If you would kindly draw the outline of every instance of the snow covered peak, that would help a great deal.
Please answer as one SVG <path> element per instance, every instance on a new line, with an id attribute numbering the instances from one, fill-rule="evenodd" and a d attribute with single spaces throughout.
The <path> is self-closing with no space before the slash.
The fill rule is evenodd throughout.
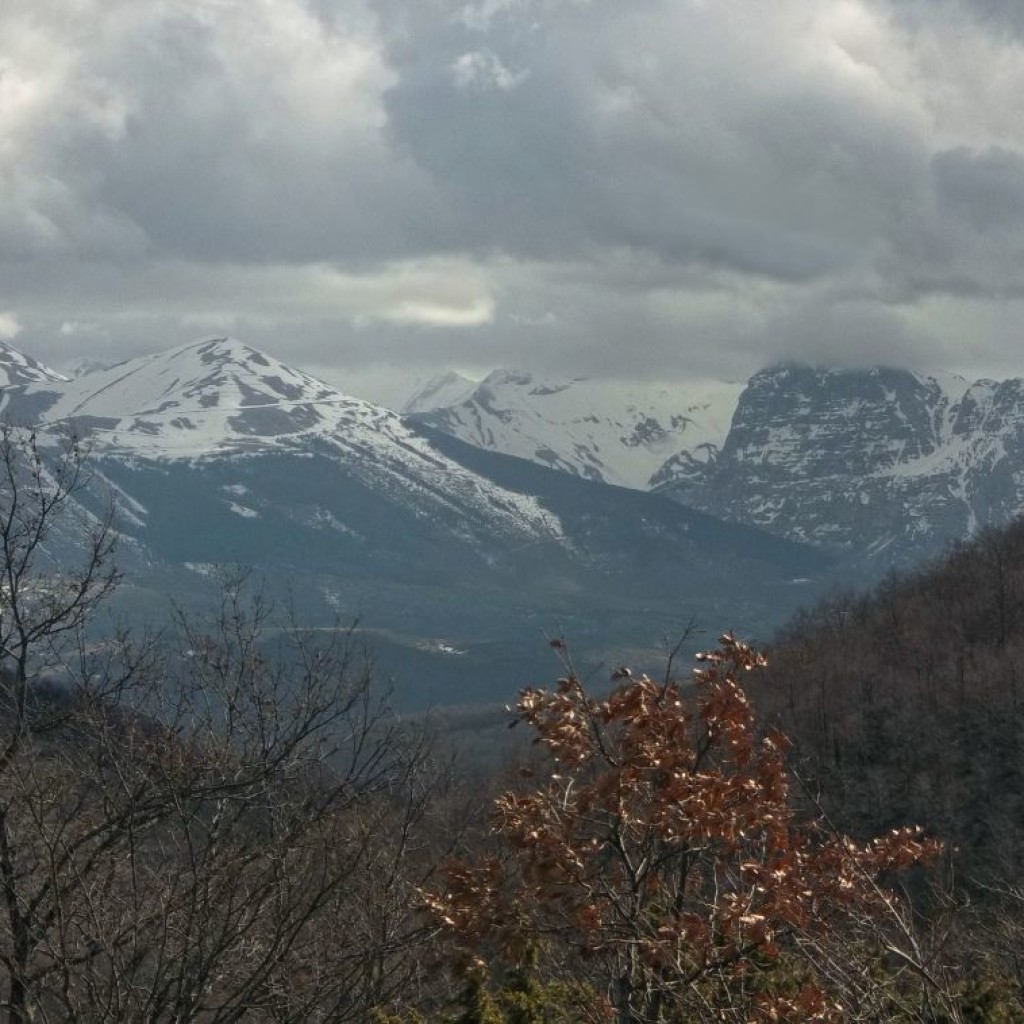
<path id="1" fill-rule="evenodd" d="M 526 542 L 560 537 L 561 525 L 536 499 L 497 486 L 439 453 L 394 411 L 339 393 L 324 382 L 231 338 L 215 338 L 124 362 L 73 380 L 30 384 L 0 390 L 0 417 L 41 428 L 71 423 L 97 456 L 161 461 L 219 459 L 236 455 L 320 455 L 336 465 L 340 474 L 359 480 L 370 492 L 404 507 L 425 520 L 451 522 L 468 537 L 478 530 Z M 258 514 L 252 509 L 233 502 L 232 507 L 241 516 Z"/>
<path id="2" fill-rule="evenodd" d="M 334 389 L 306 373 L 294 369 L 259 351 L 232 338 L 213 338 L 124 363 L 101 372 L 119 381 L 119 401 L 123 403 L 126 391 L 141 401 L 140 414 L 152 411 L 152 407 L 176 402 L 178 411 L 184 412 L 220 408 L 242 411 L 276 405 L 291 405 L 329 401 L 341 397 Z"/>
<path id="3" fill-rule="evenodd" d="M 459 404 L 468 399 L 479 384 L 455 371 L 451 371 L 432 378 L 415 390 L 401 407 L 405 414 L 425 413 Z"/>
<path id="4" fill-rule="evenodd" d="M 310 375 L 294 369 L 234 339 L 216 338 L 133 359 L 70 381 L 40 382 L 4 392 L 2 411 L 12 419 L 41 424 L 71 421 L 102 450 L 160 457 L 190 457 L 221 452 L 262 450 L 294 435 L 337 429 L 340 422 L 367 418 L 375 406 L 341 394 Z"/>
<path id="5" fill-rule="evenodd" d="M 684 452 L 689 460 L 705 464 L 723 445 L 743 384 L 699 381 L 670 385 L 585 379 L 539 378 L 527 371 L 503 369 L 491 372 L 465 400 L 417 418 L 472 445 L 518 456 L 587 478 L 643 489 L 667 461 Z"/>
<path id="6" fill-rule="evenodd" d="M 0 388 L 44 381 L 65 381 L 65 377 L 5 343 L 0 342 Z"/>

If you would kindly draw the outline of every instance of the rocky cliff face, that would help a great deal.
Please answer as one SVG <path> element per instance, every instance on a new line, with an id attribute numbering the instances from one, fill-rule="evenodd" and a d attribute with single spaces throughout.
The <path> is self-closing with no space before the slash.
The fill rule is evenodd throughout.
<path id="1" fill-rule="evenodd" d="M 959 378 L 926 376 L 899 369 L 826 370 L 794 365 L 770 368 L 754 375 L 739 399 L 728 436 L 717 459 L 701 474 L 665 479 L 658 489 L 684 502 L 736 521 L 758 525 L 783 536 L 907 563 L 939 550 L 952 539 L 968 536 L 984 524 L 1006 521 L 1024 509 L 1024 380 L 966 382 Z"/>

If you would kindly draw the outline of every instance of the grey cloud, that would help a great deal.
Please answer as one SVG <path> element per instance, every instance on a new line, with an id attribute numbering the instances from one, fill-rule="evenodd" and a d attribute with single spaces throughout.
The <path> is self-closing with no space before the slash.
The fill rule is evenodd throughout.
<path id="1" fill-rule="evenodd" d="M 824 365 L 844 366 L 899 365 L 936 368 L 936 358 L 941 362 L 944 357 L 932 339 L 923 334 L 893 310 L 871 303 L 833 303 L 818 297 L 788 310 L 766 323 L 760 336 L 766 361 L 791 359 Z"/>
<path id="2" fill-rule="evenodd" d="M 104 161 L 101 197 L 106 205 L 122 210 L 144 229 L 158 251 L 166 254 L 238 261 L 348 259 L 356 263 L 426 248 L 431 241 L 429 208 L 434 198 L 421 186 L 414 166 L 391 159 L 373 124 L 358 123 L 326 127 L 320 139 L 287 123 L 291 117 L 301 126 L 302 109 L 271 111 L 259 107 L 273 98 L 249 94 L 233 95 L 226 85 L 227 69 L 194 77 L 178 64 L 176 52 L 161 52 L 161 65 L 145 68 L 145 80 L 132 92 L 144 98 L 141 113 L 132 119 L 127 135 Z"/>
<path id="3" fill-rule="evenodd" d="M 1024 223 L 1024 154 L 993 145 L 980 152 L 961 146 L 935 154 L 932 166 L 939 202 L 979 231 L 986 232 L 998 229 L 1019 229 Z"/>
<path id="4" fill-rule="evenodd" d="M 296 307 L 287 312 L 237 313 L 210 308 L 206 315 L 179 316 L 172 301 L 159 312 L 146 312 L 139 293 L 131 309 L 115 318 L 94 316 L 61 333 L 65 307 L 27 323 L 17 343 L 52 364 L 65 365 L 82 356 L 110 361 L 213 334 L 230 333 L 300 366 L 336 367 L 335 381 L 344 386 L 346 370 L 371 367 L 402 382 L 451 366 L 483 374 L 498 366 L 524 367 L 541 373 L 661 380 L 698 377 L 743 378 L 760 366 L 785 358 L 846 365 L 901 363 L 925 368 L 955 364 L 963 336 L 954 333 L 940 342 L 898 308 L 879 307 L 870 296 L 862 300 L 805 290 L 794 296 L 785 284 L 762 301 L 748 292 L 739 277 L 726 287 L 713 276 L 693 276 L 683 297 L 674 290 L 671 268 L 629 268 L 622 259 L 602 268 L 517 263 L 496 271 L 502 301 L 493 322 L 458 329 L 333 317 Z M 210 282 L 210 301 L 224 283 Z M 997 355 L 980 347 L 981 356 Z"/>
<path id="5" fill-rule="evenodd" d="M 681 3 L 677 0 L 262 0 L 239 4 L 83 0 L 70 14 L 61 0 L 16 0 L 0 14 L 0 39 L 7 20 L 32 43 L 16 66 L 53 75 L 33 116 L 15 118 L 0 157 L 0 304 L 25 326 L 19 341 L 51 358 L 79 345 L 118 356 L 228 329 L 296 361 L 397 365 L 526 365 L 558 372 L 669 376 L 692 372 L 741 375 L 774 358 L 925 361 L 949 343 L 930 302 L 936 295 L 969 307 L 1024 293 L 1024 117 L 1015 112 L 1014 3 L 888 0 Z M 469 308 L 465 323 L 430 324 L 434 288 L 438 303 Z M 379 279 L 370 290 L 322 284 L 334 271 Z M 462 291 L 445 288 L 469 267 L 478 274 Z M 426 310 L 418 326 L 402 317 L 409 308 Z M 63 322 L 90 326 L 60 335 Z"/>
<path id="6" fill-rule="evenodd" d="M 959 146 L 937 150 L 930 162 L 927 177 L 927 204 L 915 209 L 913 217 L 893 220 L 885 235 L 887 249 L 875 261 L 886 290 L 879 289 L 878 295 L 890 301 L 912 302 L 934 294 L 967 300 L 986 299 L 997 303 L 1024 295 L 1024 153 L 992 144 L 982 147 Z"/>
<path id="7" fill-rule="evenodd" d="M 1016 0 L 885 0 L 886 4 L 898 15 L 907 19 L 916 27 L 926 24 L 938 14 L 948 17 L 966 17 L 978 22 L 994 32 L 1010 34 L 1024 38 L 1024 7 Z"/>
<path id="8" fill-rule="evenodd" d="M 269 0 L 248 7 L 154 4 L 132 12 L 123 5 L 99 6 L 94 19 L 70 20 L 76 38 L 63 58 L 73 68 L 26 143 L 28 170 L 11 169 L 17 182 L 47 182 L 59 195 L 24 196 L 19 209 L 33 208 L 35 221 L 53 221 L 56 230 L 37 236 L 36 250 L 118 256 L 143 246 L 153 255 L 254 262 L 343 258 L 359 263 L 435 248 L 444 203 L 410 161 L 398 159 L 382 134 L 380 95 L 389 75 L 376 52 L 371 18 L 353 2 L 339 25 L 311 18 L 300 0 L 280 4 Z M 81 117 L 79 97 L 84 89 L 103 94 L 120 115 L 112 125 Z M 123 237 L 97 251 L 77 225 L 91 226 L 93 237 L 119 229 Z"/>
<path id="9" fill-rule="evenodd" d="M 436 5 L 410 30 L 407 18 L 391 52 L 400 81 L 386 94 L 392 132 L 421 165 L 471 213 L 469 242 L 532 257 L 566 256 L 596 245 L 622 245 L 651 250 L 675 262 L 701 262 L 798 281 L 844 266 L 886 218 L 893 199 L 912 187 L 920 159 L 898 121 L 861 108 L 847 96 L 815 94 L 815 83 L 781 73 L 771 48 L 785 45 L 784 36 L 738 47 L 727 38 L 728 21 L 684 5 L 651 1 L 641 5 L 533 5 L 491 20 L 477 33 Z M 451 71 L 461 58 L 480 52 L 496 55 L 518 82 L 507 89 L 467 88 Z M 776 79 L 762 96 L 757 80 L 761 72 Z M 737 74 L 736 60 L 744 56 L 754 62 Z"/>

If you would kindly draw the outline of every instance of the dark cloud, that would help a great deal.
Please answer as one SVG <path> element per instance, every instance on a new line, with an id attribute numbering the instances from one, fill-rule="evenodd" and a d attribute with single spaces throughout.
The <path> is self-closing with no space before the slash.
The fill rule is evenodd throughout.
<path id="1" fill-rule="evenodd" d="M 925 29 L 938 16 L 949 18 L 964 18 L 977 22 L 989 31 L 998 34 L 1009 34 L 1024 39 L 1024 7 L 1016 0 L 887 0 L 888 4 L 897 16 L 904 18 L 917 30 Z"/>
<path id="2" fill-rule="evenodd" d="M 392 53 L 399 80 L 386 94 L 390 128 L 401 145 L 470 213 L 468 241 L 539 259 L 577 254 L 588 246 L 625 246 L 652 251 L 675 263 L 701 263 L 799 281 L 833 272 L 854 258 L 886 221 L 895 202 L 915 186 L 914 175 L 924 162 L 896 114 L 829 80 L 824 68 L 799 66 L 783 25 L 751 8 L 751 29 L 736 33 L 736 23 L 706 7 L 665 1 L 638 4 L 518 5 L 474 31 L 431 10 L 412 31 L 406 20 Z M 759 30 L 774 28 L 777 38 L 765 39 Z M 420 44 L 408 45 L 411 30 Z"/>

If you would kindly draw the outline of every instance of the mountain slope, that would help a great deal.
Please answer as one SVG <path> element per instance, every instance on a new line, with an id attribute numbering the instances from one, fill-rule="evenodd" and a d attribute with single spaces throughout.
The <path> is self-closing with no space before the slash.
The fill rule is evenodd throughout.
<path id="1" fill-rule="evenodd" d="M 681 389 L 591 380 L 541 380 L 527 373 L 501 370 L 490 374 L 464 401 L 416 415 L 417 420 L 478 447 L 520 457 L 588 479 L 644 489 L 669 458 L 702 466 L 715 458 L 727 434 L 731 418 L 742 384 L 700 383 Z"/>
<path id="2" fill-rule="evenodd" d="M 557 670 L 543 637 L 564 634 L 587 663 L 660 662 L 665 639 L 678 637 L 692 618 L 707 630 L 731 628 L 762 637 L 824 586 L 832 565 L 816 551 L 746 527 L 727 524 L 658 496 L 582 480 L 520 460 L 474 449 L 448 437 L 420 438 L 446 466 L 457 465 L 485 488 L 531 502 L 560 529 L 514 534 L 487 529 L 486 521 L 436 505 L 429 515 L 338 459 L 329 444 L 313 443 L 302 453 L 285 451 L 159 462 L 106 456 L 93 462 L 101 480 L 116 489 L 132 517 L 121 516 L 121 531 L 150 554 L 150 572 L 133 574 L 133 582 L 193 605 L 197 593 L 208 593 L 218 564 L 247 564 L 272 581 L 277 594 L 286 586 L 300 621 L 317 629 L 338 616 L 365 623 L 383 672 L 396 678 L 396 697 L 403 707 L 507 700 L 516 689 Z M 133 597 L 133 603 L 155 608 L 153 597 Z"/>
<path id="3" fill-rule="evenodd" d="M 770 652 L 768 678 L 751 692 L 760 710 L 779 722 L 801 750 L 801 761 L 813 771 L 812 786 L 837 825 L 854 835 L 886 830 L 910 819 L 945 840 L 961 880 L 984 882 L 989 871 L 1001 878 L 1016 877 L 1024 851 L 1024 762 L 1021 758 L 1024 709 L 1020 694 L 1021 660 L 1024 655 L 1024 521 L 999 529 L 989 529 L 918 572 L 888 578 L 872 592 L 835 594 L 793 620 Z"/>

